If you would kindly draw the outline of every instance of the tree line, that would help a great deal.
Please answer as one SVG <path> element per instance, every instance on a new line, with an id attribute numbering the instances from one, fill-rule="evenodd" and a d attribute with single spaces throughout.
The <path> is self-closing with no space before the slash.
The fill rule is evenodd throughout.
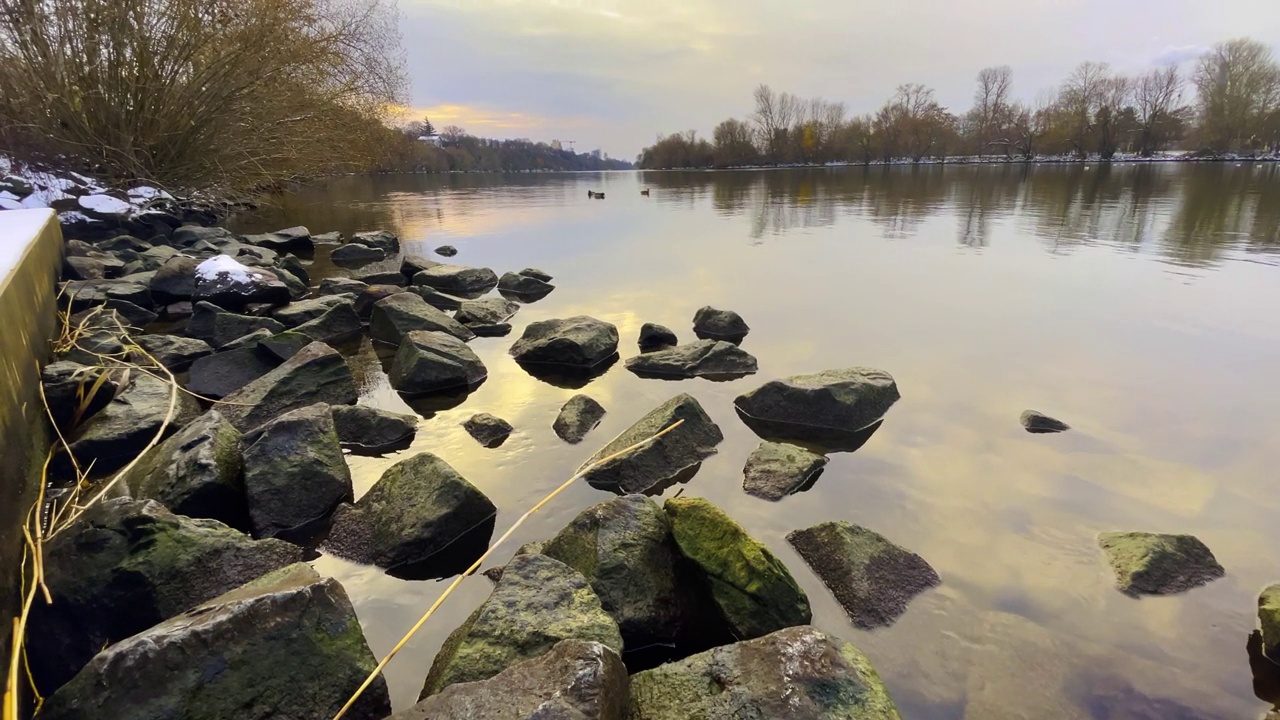
<path id="1" fill-rule="evenodd" d="M 456 126 L 446 126 L 436 135 L 429 119 L 400 127 L 387 127 L 384 132 L 383 150 L 371 167 L 373 172 L 494 172 L 626 170 L 634 167 L 632 163 L 587 153 L 580 153 L 527 139 L 500 140 L 477 137 Z"/>
<path id="2" fill-rule="evenodd" d="M 971 109 L 955 114 L 937 101 L 934 90 L 921 84 L 905 83 L 874 113 L 850 116 L 842 102 L 803 98 L 762 85 L 754 90 L 754 111 L 745 119 L 728 118 L 714 128 L 710 141 L 691 131 L 667 135 L 642 151 L 636 163 L 646 169 L 743 167 L 765 165 L 894 162 L 972 156 L 1009 160 L 1062 155 L 1109 160 L 1121 152 L 1151 157 L 1166 149 L 1179 148 L 1206 154 L 1280 152 L 1280 65 L 1266 45 L 1252 39 L 1240 38 L 1219 43 L 1198 58 L 1188 73 L 1173 64 L 1130 77 L 1114 72 L 1107 63 L 1083 62 L 1055 89 L 1041 93 L 1032 104 L 1013 99 L 1013 70 L 1006 65 L 979 71 Z"/>

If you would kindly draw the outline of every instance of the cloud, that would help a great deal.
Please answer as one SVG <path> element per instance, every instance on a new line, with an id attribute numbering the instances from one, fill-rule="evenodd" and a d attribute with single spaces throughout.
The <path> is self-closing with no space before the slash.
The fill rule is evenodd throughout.
<path id="1" fill-rule="evenodd" d="M 473 134 L 486 137 L 509 138 L 529 137 L 545 132 L 582 126 L 589 122 L 581 118 L 551 118 L 528 113 L 507 111 L 500 109 L 458 104 L 440 104 L 431 106 L 406 108 L 398 114 L 402 121 L 419 120 L 427 116 L 437 129 L 452 125 L 460 126 Z"/>
<path id="2" fill-rule="evenodd" d="M 1181 64 L 1188 61 L 1193 60 L 1203 54 L 1209 48 L 1199 45 L 1168 46 L 1152 59 L 1152 64 L 1159 66 L 1174 64 Z"/>

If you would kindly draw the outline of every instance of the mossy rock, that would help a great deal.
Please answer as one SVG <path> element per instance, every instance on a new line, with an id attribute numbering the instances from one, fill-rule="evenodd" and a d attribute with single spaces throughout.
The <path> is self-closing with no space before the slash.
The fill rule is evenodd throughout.
<path id="1" fill-rule="evenodd" d="M 1258 600 L 1258 613 L 1264 654 L 1274 662 L 1280 662 L 1280 584 L 1272 584 L 1264 589 L 1260 594 Z"/>
<path id="2" fill-rule="evenodd" d="M 1104 551 L 1116 576 L 1117 587 L 1121 592 L 1133 596 L 1144 594 L 1162 595 L 1179 593 L 1208 583 L 1224 576 L 1225 572 L 1207 546 L 1194 536 L 1132 532 L 1109 532 L 1098 535 L 1099 545 Z"/>
<path id="3" fill-rule="evenodd" d="M 215 519 L 241 530 L 249 530 L 244 483 L 242 474 L 241 435 L 217 410 L 210 410 L 145 455 L 129 472 L 124 481 L 136 498 L 156 500 L 174 512 L 190 517 Z"/>

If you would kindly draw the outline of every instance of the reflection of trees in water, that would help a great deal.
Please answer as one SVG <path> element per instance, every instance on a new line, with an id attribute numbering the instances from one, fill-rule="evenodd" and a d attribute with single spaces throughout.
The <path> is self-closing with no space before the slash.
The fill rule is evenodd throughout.
<path id="1" fill-rule="evenodd" d="M 1201 265 L 1215 263 L 1224 250 L 1236 249 L 1256 253 L 1274 253 L 1280 250 L 1280 169 L 1274 165 L 1238 166 L 1211 164 L 1181 176 L 1181 197 L 1169 227 L 1162 239 L 1162 252 L 1176 262 L 1191 265 Z"/>

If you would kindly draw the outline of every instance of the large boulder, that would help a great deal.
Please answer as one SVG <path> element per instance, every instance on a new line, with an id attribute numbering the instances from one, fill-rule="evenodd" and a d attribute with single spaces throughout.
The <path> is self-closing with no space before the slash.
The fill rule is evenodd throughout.
<path id="1" fill-rule="evenodd" d="M 241 434 L 215 409 L 204 414 L 142 457 L 123 480 L 135 498 L 155 500 L 174 512 L 190 517 L 214 519 L 241 530 L 248 530 L 247 511 L 242 471 Z"/>
<path id="2" fill-rule="evenodd" d="M 859 433 L 877 422 L 900 397 L 896 383 L 891 375 L 883 371 L 861 367 L 852 367 L 770 381 L 757 389 L 740 396 L 735 401 L 735 406 L 753 428 L 777 439 L 840 445 L 854 440 Z"/>
<path id="3" fill-rule="evenodd" d="M 334 515 L 332 528 L 324 547 L 329 552 L 354 561 L 391 569 L 423 563 L 469 531 L 495 516 L 496 508 L 488 498 L 444 461 L 430 453 L 421 453 L 390 467 L 362 498 L 352 505 L 342 505 Z"/>
<path id="4" fill-rule="evenodd" d="M 370 324 L 370 334 L 373 339 L 398 346 L 408 333 L 414 331 L 434 331 L 443 332 L 463 341 L 472 340 L 476 334 L 442 311 L 432 306 L 414 292 L 400 292 L 388 296 L 376 302 L 372 310 Z"/>
<path id="5" fill-rule="evenodd" d="M 756 358 L 732 343 L 718 340 L 707 339 L 684 345 L 645 353 L 628 359 L 624 362 L 628 369 L 643 377 L 685 378 L 698 377 L 723 378 L 727 379 L 742 377 L 756 372 L 758 367 Z"/>
<path id="6" fill-rule="evenodd" d="M 935 570 L 920 556 L 892 543 L 878 533 L 844 521 L 824 523 L 790 533 L 786 538 L 835 596 L 856 627 L 867 629 L 892 625 L 906 610 L 909 603 L 916 595 L 940 584 L 941 580 Z"/>
<path id="7" fill-rule="evenodd" d="M 602 608 L 599 599 L 579 573 L 559 561 L 537 554 L 515 556 L 508 564 L 489 598 L 477 608 L 467 620 L 448 637 L 435 658 L 425 682 L 421 697 L 433 696 L 449 685 L 488 679 L 518 662 L 544 654 L 561 641 L 573 639 L 600 643 L 620 653 L 624 648 L 616 623 Z"/>
<path id="8" fill-rule="evenodd" d="M 81 426 L 71 439 L 70 448 L 82 470 L 92 464 L 92 473 L 98 475 L 113 472 L 129 463 L 160 433 L 167 438 L 199 415 L 199 407 L 195 400 L 181 390 L 151 375 L 134 371 L 125 387 L 101 410 Z"/>
<path id="9" fill-rule="evenodd" d="M 749 494 L 766 500 L 777 501 L 805 487 L 821 472 L 828 462 L 826 457 L 793 445 L 765 441 L 749 456 L 744 469 L 743 489 Z"/>
<path id="10" fill-rule="evenodd" d="M 156 502 L 117 498 L 105 500 L 90 509 L 70 527 L 47 541 L 44 547 L 45 580 L 55 603 L 38 602 L 33 606 L 28 648 L 32 669 L 43 691 L 52 691 L 70 679 L 104 646 L 124 639 L 273 570 L 302 560 L 303 549 L 277 540 L 257 541 L 216 521 L 175 515 Z"/>
<path id="11" fill-rule="evenodd" d="M 579 394 L 572 397 L 564 405 L 553 423 L 553 429 L 557 436 L 569 443 L 576 444 L 584 440 L 586 435 L 600 423 L 606 413 L 605 409 L 599 402 L 584 394 Z"/>
<path id="12" fill-rule="evenodd" d="M 389 720 L 527 720 L 535 718 L 550 720 L 626 720 L 629 681 L 626 668 L 614 650 L 600 643 L 566 640 L 556 644 L 548 653 L 512 666 L 488 680 L 456 684 L 393 716 Z"/>
<path id="13" fill-rule="evenodd" d="M 213 720 L 221 718 L 270 718 L 274 720 L 314 720 L 333 717 L 377 665 L 346 593 L 336 580 L 322 577 L 304 563 L 283 568 L 215 598 L 183 614 L 106 648 L 46 703 L 41 715 L 54 720 L 78 720 L 89 717 L 141 720 Z M 344 717 L 353 720 L 382 720 L 391 711 L 386 682 L 379 676 Z"/>
<path id="14" fill-rule="evenodd" d="M 1118 589 L 1127 595 L 1136 596 L 1143 594 L 1162 595 L 1179 593 L 1208 583 L 1224 576 L 1225 572 L 1208 547 L 1196 537 L 1189 535 L 1157 534 L 1142 532 L 1103 532 L 1098 537 L 1098 543 L 1103 550 L 1114 572 Z"/>
<path id="15" fill-rule="evenodd" d="M 260 329 L 266 329 L 273 334 L 285 330 L 284 325 L 270 318 L 236 314 L 208 302 L 198 302 L 194 305 L 192 315 L 187 324 L 186 334 L 207 343 L 213 348 L 218 349 L 248 334 Z"/>
<path id="16" fill-rule="evenodd" d="M 242 242 L 279 252 L 290 251 L 309 251 L 314 249 L 314 243 L 309 230 L 305 227 L 297 226 L 269 233 L 253 235 L 246 235 L 241 237 Z"/>
<path id="17" fill-rule="evenodd" d="M 243 440 L 244 480 L 251 526 L 256 536 L 293 538 L 302 535 L 326 518 L 343 502 L 349 502 L 354 497 L 351 476 L 340 446 L 329 405 L 320 403 L 288 412 L 245 434 Z"/>
<path id="18" fill-rule="evenodd" d="M 181 255 L 172 257 L 157 269 L 150 282 L 149 289 L 154 302 L 158 305 L 167 305 L 192 298 L 195 292 L 197 259 Z"/>
<path id="19" fill-rule="evenodd" d="M 357 392 L 352 373 L 342 356 L 325 344 L 316 342 L 308 345 L 280 366 L 236 392 L 224 398 L 225 404 L 221 406 L 222 413 L 235 427 L 243 432 L 291 410 L 319 403 L 334 405 L 355 404 Z"/>
<path id="20" fill-rule="evenodd" d="M 683 556 L 697 566 L 707 581 L 711 596 L 735 638 L 748 639 L 762 636 L 780 629 L 811 623 L 812 615 L 807 597 L 783 563 L 761 543 L 752 537 L 719 508 L 703 498 L 678 497 L 667 500 L 664 506 L 676 544 Z"/>
<path id="21" fill-rule="evenodd" d="M 135 343 L 143 350 L 162 365 L 172 372 L 180 372 L 189 368 L 194 361 L 212 353 L 212 349 L 208 343 L 202 340 L 175 335 L 154 334 L 135 336 Z"/>
<path id="22" fill-rule="evenodd" d="M 761 638 L 724 646 L 631 676 L 628 720 L 684 720 L 691 717 L 703 720 L 777 719 L 796 720 L 900 720 L 891 697 L 867 658 L 853 645 L 834 638 L 813 627 L 803 626 L 781 630 Z"/>
<path id="23" fill-rule="evenodd" d="M 331 408 L 338 437 L 343 446 L 366 452 L 376 453 L 408 443 L 415 435 L 420 418 L 416 415 L 404 415 L 372 407 L 339 405 Z"/>
<path id="24" fill-rule="evenodd" d="M 740 315 L 733 311 L 719 310 L 710 306 L 706 306 L 696 311 L 693 323 L 694 332 L 697 337 L 705 339 L 720 339 L 739 343 L 749 332 L 750 328 Z"/>
<path id="25" fill-rule="evenodd" d="M 707 415 L 696 399 L 686 393 L 673 398 L 649 413 L 591 457 L 582 468 L 589 468 L 583 477 L 593 486 L 613 490 L 621 494 L 640 493 L 663 489 L 700 465 L 702 461 L 716 453 L 716 447 L 724 438 L 720 429 Z M 681 420 L 682 424 L 659 439 L 606 462 L 601 461 L 627 448 L 650 438 Z"/>
<path id="26" fill-rule="evenodd" d="M 614 325 L 586 316 L 577 316 L 564 319 L 554 319 L 535 322 L 527 326 L 522 336 L 510 349 L 510 353 L 519 363 L 533 365 L 550 365 L 588 369 L 600 364 L 617 354 L 618 332 Z"/>
<path id="27" fill-rule="evenodd" d="M 1280 584 L 1272 584 L 1262 590 L 1258 598 L 1258 616 L 1263 653 L 1274 662 L 1280 662 Z"/>
<path id="28" fill-rule="evenodd" d="M 250 346 L 222 351 L 199 358 L 191 365 L 186 386 L 188 391 L 204 398 L 220 399 L 237 391 L 265 375 L 280 365 L 280 360 L 273 355 L 257 349 L 258 337 L 248 342 Z"/>
<path id="29" fill-rule="evenodd" d="M 412 331 L 406 335 L 393 359 L 389 373 L 390 382 L 393 388 L 402 393 L 412 396 L 477 385 L 487 379 L 487 369 L 479 358 L 465 343 L 450 335 L 440 332 Z"/>
<path id="30" fill-rule="evenodd" d="M 492 290 L 498 283 L 498 277 L 494 271 L 488 268 L 476 268 L 458 265 L 438 264 L 422 270 L 412 276 L 412 282 L 417 285 L 423 285 L 455 295 L 478 297 Z"/>
<path id="31" fill-rule="evenodd" d="M 226 255 L 218 255 L 201 262 L 195 269 L 195 287 L 191 299 L 195 301 L 207 301 L 228 309 L 238 309 L 252 303 L 273 304 L 283 304 L 289 302 L 291 295 L 289 287 L 275 272 L 259 267 L 249 267 Z"/>
<path id="32" fill-rule="evenodd" d="M 543 545 L 541 552 L 572 567 L 584 576 L 600 599 L 602 606 L 618 624 L 624 643 L 633 649 L 657 644 L 682 644 L 687 634 L 696 630 L 696 601 L 678 566 L 679 556 L 666 515 L 656 503 L 643 495 L 627 495 L 592 507 L 582 512 L 552 539 Z"/>
<path id="33" fill-rule="evenodd" d="M 363 323 L 354 308 L 354 302 L 349 301 L 335 304 L 320 316 L 296 327 L 293 331 L 319 342 L 339 342 L 352 339 L 363 331 Z"/>

